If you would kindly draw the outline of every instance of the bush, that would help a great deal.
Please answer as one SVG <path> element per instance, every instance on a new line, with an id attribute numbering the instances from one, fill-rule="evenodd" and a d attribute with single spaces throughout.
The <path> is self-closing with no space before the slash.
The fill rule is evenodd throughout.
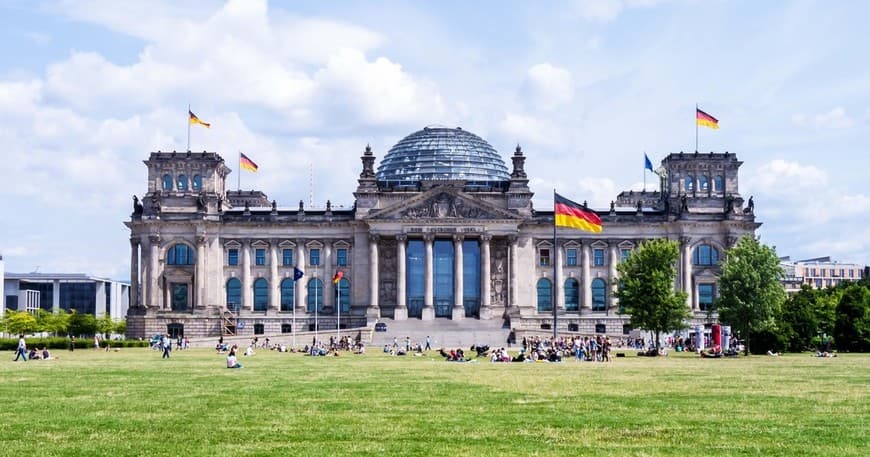
<path id="1" fill-rule="evenodd" d="M 69 339 L 65 337 L 51 337 L 47 338 L 25 338 L 28 349 L 35 348 L 47 347 L 52 350 L 65 349 L 69 349 Z M 149 341 L 129 340 L 113 340 L 109 341 L 112 348 L 149 347 Z M 7 338 L 5 339 L 0 339 L 0 351 L 13 351 L 17 349 L 18 342 L 18 338 Z M 84 338 L 82 339 L 77 339 L 75 345 L 76 349 L 93 349 L 93 339 Z M 101 347 L 105 347 L 106 342 L 102 341 Z"/>

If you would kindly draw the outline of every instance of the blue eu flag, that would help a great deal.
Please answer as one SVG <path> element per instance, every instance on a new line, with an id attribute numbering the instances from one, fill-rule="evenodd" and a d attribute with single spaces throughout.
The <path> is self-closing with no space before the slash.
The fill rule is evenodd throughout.
<path id="1" fill-rule="evenodd" d="M 649 170 L 654 172 L 653 166 L 652 163 L 646 154 L 644 152 L 645 164 L 645 169 L 649 169 Z"/>
<path id="2" fill-rule="evenodd" d="M 304 272 L 300 269 L 298 267 L 294 267 L 294 280 L 298 280 L 302 278 L 304 274 Z"/>

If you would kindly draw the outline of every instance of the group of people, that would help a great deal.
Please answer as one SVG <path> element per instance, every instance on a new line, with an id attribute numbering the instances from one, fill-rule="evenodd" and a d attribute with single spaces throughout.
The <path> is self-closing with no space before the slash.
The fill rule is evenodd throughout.
<path id="1" fill-rule="evenodd" d="M 21 359 L 25 362 L 29 360 L 51 360 L 53 359 L 47 347 L 37 348 L 31 348 L 28 352 L 26 342 L 23 335 L 19 335 L 19 339 L 16 351 L 16 355 L 13 361 L 17 361 Z"/>

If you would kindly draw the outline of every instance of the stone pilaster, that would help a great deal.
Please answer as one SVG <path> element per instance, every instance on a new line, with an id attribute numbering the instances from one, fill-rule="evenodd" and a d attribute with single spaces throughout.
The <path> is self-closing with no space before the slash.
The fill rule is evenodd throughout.
<path id="1" fill-rule="evenodd" d="M 407 320 L 408 314 L 406 299 L 406 252 L 407 236 L 403 234 L 396 236 L 397 244 L 397 258 L 396 291 L 397 295 L 396 300 L 396 307 L 394 311 L 394 320 Z"/>
<path id="2" fill-rule="evenodd" d="M 379 253 L 378 251 L 379 235 L 370 235 L 369 240 L 370 268 L 370 282 L 369 286 L 370 294 L 370 302 L 366 313 L 368 318 L 376 318 L 380 317 L 379 298 L 379 276 L 378 272 L 379 262 Z"/>
<path id="3" fill-rule="evenodd" d="M 492 318 L 491 299 L 491 282 L 492 280 L 490 270 L 490 244 L 492 237 L 488 234 L 483 234 L 480 239 L 481 247 L 481 293 L 480 320 L 487 320 Z"/>
<path id="4" fill-rule="evenodd" d="M 424 237 L 425 253 L 424 286 L 424 302 L 421 319 L 424 320 L 434 320 L 434 254 L 433 249 L 434 235 L 427 233 Z"/>
<path id="5" fill-rule="evenodd" d="M 242 276 L 241 309 L 251 311 L 253 310 L 253 294 L 251 274 L 251 243 L 250 239 L 244 239 L 242 243 Z"/>
<path id="6" fill-rule="evenodd" d="M 273 238 L 270 242 L 270 250 L 269 267 L 270 271 L 269 288 L 269 299 L 268 312 L 278 312 L 280 309 L 280 279 L 278 273 L 278 246 L 279 240 Z"/>
<path id="7" fill-rule="evenodd" d="M 464 277 L 463 260 L 463 247 L 464 235 L 454 235 L 453 239 L 454 245 L 454 305 L 452 311 L 452 320 L 461 320 L 465 317 L 464 302 L 464 286 L 463 281 Z"/>
<path id="8" fill-rule="evenodd" d="M 139 238 L 130 237 L 131 253 L 131 276 L 130 299 L 130 307 L 135 308 L 140 306 L 139 295 L 139 256 L 140 242 Z"/>
<path id="9" fill-rule="evenodd" d="M 591 256 L 591 247 L 588 241 L 584 241 L 582 247 L 582 299 L 581 314 L 588 314 L 592 308 L 591 281 L 592 281 L 591 274 L 590 258 Z"/>
<path id="10" fill-rule="evenodd" d="M 160 237 L 159 235 L 151 235 L 149 238 L 149 269 L 148 278 L 149 282 L 148 286 L 149 294 L 147 306 L 151 308 L 159 308 L 160 304 L 159 285 L 161 274 L 159 270 L 159 259 Z"/>
<path id="11" fill-rule="evenodd" d="M 192 310 L 201 309 L 205 308 L 206 283 L 208 276 L 206 269 L 205 256 L 206 237 L 200 234 L 196 239 L 196 269 L 194 277 L 195 297 L 195 302 L 193 303 Z"/>

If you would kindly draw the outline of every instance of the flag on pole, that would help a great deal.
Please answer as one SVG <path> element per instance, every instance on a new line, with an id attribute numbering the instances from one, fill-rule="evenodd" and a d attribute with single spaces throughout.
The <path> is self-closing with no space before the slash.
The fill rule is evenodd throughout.
<path id="1" fill-rule="evenodd" d="M 343 271 L 339 270 L 338 270 L 333 277 L 333 283 L 337 286 L 343 277 Z"/>
<path id="2" fill-rule="evenodd" d="M 301 279 L 304 275 L 304 272 L 300 269 L 298 267 L 294 267 L 294 272 L 293 277 L 294 281 Z"/>
<path id="3" fill-rule="evenodd" d="M 575 202 L 554 193 L 555 199 L 554 203 L 555 225 L 558 227 L 567 227 L 597 233 L 602 232 L 602 222 L 599 216 L 594 212 Z"/>
<path id="4" fill-rule="evenodd" d="M 198 118 L 193 112 L 189 110 L 189 124 L 199 124 L 205 126 L 206 128 L 210 128 L 210 123 L 207 123 Z"/>
<path id="5" fill-rule="evenodd" d="M 647 153 L 644 153 L 645 165 L 645 169 L 649 169 L 649 170 L 654 172 L 653 166 L 652 163 L 646 154 Z"/>
<path id="6" fill-rule="evenodd" d="M 258 165 L 244 154 L 240 152 L 240 164 L 241 168 L 247 170 L 251 172 L 258 172 Z"/>
<path id="7" fill-rule="evenodd" d="M 696 109 L 696 121 L 697 125 L 704 126 L 713 129 L 719 129 L 718 120 L 712 116 L 705 112 L 697 108 Z"/>

